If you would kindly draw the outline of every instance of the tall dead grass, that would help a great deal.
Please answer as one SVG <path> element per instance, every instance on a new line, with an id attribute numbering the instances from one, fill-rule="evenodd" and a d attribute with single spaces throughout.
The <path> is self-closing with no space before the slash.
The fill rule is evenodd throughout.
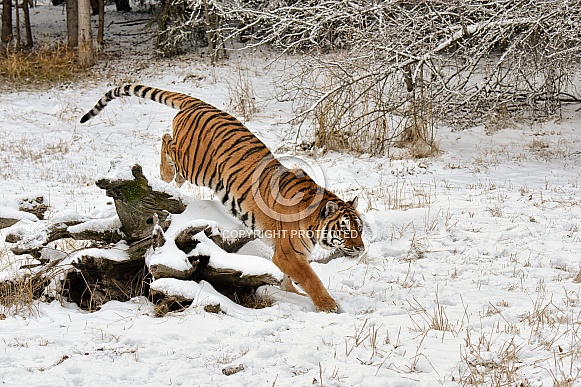
<path id="1" fill-rule="evenodd" d="M 27 314 L 34 314 L 34 300 L 37 299 L 39 294 L 44 288 L 45 283 L 41 277 L 30 272 L 27 276 L 20 269 L 25 263 L 15 259 L 9 252 L 7 247 L 3 247 L 0 251 L 0 274 L 4 277 L 0 283 L 0 313 L 4 318 L 8 315 Z"/>
<path id="2" fill-rule="evenodd" d="M 43 46 L 30 51 L 22 50 L 15 50 L 7 49 L 0 53 L 0 81 L 14 87 L 27 85 L 48 86 L 64 82 L 75 80 L 88 73 L 79 67 L 76 62 L 76 52 L 62 45 L 56 46 Z"/>
<path id="3" fill-rule="evenodd" d="M 259 109 L 256 103 L 256 97 L 253 85 L 247 70 L 238 65 L 235 77 L 234 82 L 228 84 L 229 94 L 228 107 L 228 111 L 245 122 L 251 119 L 259 110 Z"/>

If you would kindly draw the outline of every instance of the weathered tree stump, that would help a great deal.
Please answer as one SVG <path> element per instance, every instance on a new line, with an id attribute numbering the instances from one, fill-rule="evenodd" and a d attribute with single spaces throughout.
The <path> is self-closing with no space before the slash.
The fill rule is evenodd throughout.
<path id="1" fill-rule="evenodd" d="M 106 195 L 113 198 L 118 215 L 122 225 L 121 231 L 125 234 L 125 239 L 129 242 L 151 237 L 153 228 L 153 215 L 157 214 L 160 224 L 167 227 L 166 222 L 169 214 L 175 214 L 182 213 L 185 209 L 185 205 L 179 200 L 164 192 L 154 191 L 143 174 L 142 167 L 136 164 L 130 169 L 133 176 L 133 180 L 123 179 L 116 179 L 106 178 L 98 180 L 95 184 L 100 188 L 106 190 Z"/>

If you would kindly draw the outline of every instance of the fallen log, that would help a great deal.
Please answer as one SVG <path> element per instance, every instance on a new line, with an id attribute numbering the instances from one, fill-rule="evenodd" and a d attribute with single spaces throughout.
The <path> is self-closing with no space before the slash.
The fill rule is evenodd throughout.
<path id="1" fill-rule="evenodd" d="M 112 300 L 125 301 L 137 296 L 144 296 L 148 295 L 149 276 L 142 260 L 133 260 L 117 261 L 102 257 L 97 257 L 89 255 L 81 255 L 72 265 L 76 270 L 72 270 L 67 273 L 63 282 L 63 293 L 70 301 L 74 302 L 83 309 L 91 311 L 97 310 L 105 303 Z"/>
<path id="2" fill-rule="evenodd" d="M 114 201 L 116 216 L 100 219 L 90 219 L 79 217 L 54 221 L 40 221 L 45 227 L 37 227 L 34 232 L 26 233 L 20 229 L 9 234 L 5 241 L 16 244 L 11 249 L 14 254 L 30 254 L 40 263 L 31 265 L 38 273 L 58 266 L 65 272 L 60 281 L 60 287 L 67 298 L 87 310 L 98 310 L 102 304 L 111 300 L 126 301 L 136 296 L 147 296 L 162 307 L 171 310 L 182 308 L 192 302 L 192 297 L 174 292 L 165 293 L 163 288 L 150 289 L 150 282 L 165 278 L 183 282 L 185 289 L 198 282 L 206 281 L 222 294 L 233 300 L 241 300 L 252 294 L 261 285 L 279 285 L 282 277 L 274 266 L 256 265 L 265 269 L 246 273 L 242 268 L 246 261 L 255 266 L 252 259 L 264 260 L 258 257 L 233 254 L 253 238 L 249 233 L 239 233 L 243 238 L 224 238 L 220 225 L 211 220 L 195 219 L 196 211 L 187 212 L 187 205 L 176 190 L 156 180 L 148 181 L 139 165 L 115 163 L 106 177 L 99 179 L 96 183 Z M 89 241 L 88 246 L 74 253 L 45 254 L 46 249 L 56 249 L 51 243 L 66 238 Z M 209 213 L 215 214 L 213 205 L 210 201 L 201 207 L 213 209 Z M 207 307 L 213 312 L 220 310 L 219 303 Z M 172 227 L 172 233 L 166 233 L 174 220 L 181 228 Z M 59 288 L 51 283 L 50 288 Z M 33 200 L 40 203 L 45 201 Z"/>

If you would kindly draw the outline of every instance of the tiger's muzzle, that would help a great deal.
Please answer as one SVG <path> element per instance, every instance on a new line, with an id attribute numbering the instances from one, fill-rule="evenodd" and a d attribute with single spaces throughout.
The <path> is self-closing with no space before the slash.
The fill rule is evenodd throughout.
<path id="1" fill-rule="evenodd" d="M 363 245 L 359 245 L 361 246 L 341 247 L 340 249 L 342 252 L 349 256 L 356 257 L 362 255 L 365 250 L 365 246 Z"/>

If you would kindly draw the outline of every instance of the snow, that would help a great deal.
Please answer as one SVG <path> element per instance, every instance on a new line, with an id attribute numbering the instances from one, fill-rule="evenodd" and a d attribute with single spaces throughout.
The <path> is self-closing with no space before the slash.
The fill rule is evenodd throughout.
<path id="1" fill-rule="evenodd" d="M 0 321 L 0 382 L 9 386 L 125 385 L 414 386 L 466 386 L 470 377 L 485 384 L 519 385 L 550 385 L 568 379 L 576 386 L 581 369 L 581 341 L 579 336 L 581 245 L 581 172 L 580 112 L 571 105 L 560 119 L 545 123 L 523 123 L 488 134 L 482 126 L 455 133 L 446 127 L 438 130 L 440 153 L 424 160 L 398 160 L 333 153 L 295 155 L 324 172 L 324 184 L 347 200 L 359 195 L 359 208 L 365 220 L 366 255 L 360 259 L 338 258 L 325 263 L 312 262 L 312 266 L 341 307 L 341 314 L 316 313 L 308 298 L 271 287 L 260 288 L 260 293 L 275 300 L 272 306 L 262 309 L 246 309 L 227 300 L 206 283 L 192 283 L 160 278 L 152 286 L 196 296 L 196 302 L 185 311 L 155 318 L 153 305 L 143 298 L 107 303 L 98 312 L 88 313 L 63 300 L 36 304 L 15 313 L 0 309 L 7 317 Z M 0 149 L 0 203 L 7 208 L 26 192 L 43 193 L 50 205 L 50 220 L 105 219 L 103 227 L 113 226 L 114 207 L 94 180 L 107 174 L 112 160 L 123 158 L 126 166 L 139 162 L 147 176 L 158 176 L 160 138 L 170 127 L 175 110 L 135 98 L 117 99 L 89 123 L 80 126 L 77 119 L 125 75 L 102 75 L 96 81 L 47 90 L 0 93 L 0 135 L 5 143 Z M 142 83 L 188 93 L 228 110 L 228 94 L 239 65 L 252 69 L 252 84 L 261 110 L 246 125 L 272 149 L 278 149 L 292 131 L 290 102 L 272 100 L 273 81 L 284 67 L 270 62 L 269 54 L 257 51 L 216 66 L 196 56 L 144 64 L 133 76 Z M 169 236 L 205 218 L 226 230 L 243 230 L 242 225 L 225 213 L 210 191 L 188 185 L 167 188 L 189 201 L 186 213 L 173 217 Z M 262 258 L 271 250 L 256 240 L 236 255 L 223 253 L 204 241 L 198 251 L 212 253 L 212 261 L 248 271 L 274 269 Z M 10 275 L 18 258 L 7 252 L 6 229 L 0 231 L 0 279 Z M 39 14 L 61 20 L 61 8 L 40 6 Z M 225 314 L 205 313 L 204 304 L 218 301 Z M 10 227 L 10 231 L 37 228 L 30 218 Z M 124 249 L 91 252 L 122 260 Z M 244 370 L 226 377 L 221 369 L 243 363 Z M 502 379 L 503 371 L 513 370 L 515 379 Z"/>
<path id="2" fill-rule="evenodd" d="M 94 219 L 88 220 L 80 224 L 68 227 L 67 231 L 71 233 L 81 233 L 90 230 L 98 232 L 103 232 L 111 230 L 118 230 L 122 226 L 120 221 L 117 215 L 109 218 L 98 219 Z"/>
<path id="3" fill-rule="evenodd" d="M 87 256 L 99 258 L 103 258 L 109 260 L 119 262 L 125 261 L 129 258 L 126 252 L 128 246 L 125 241 L 120 241 L 119 243 L 115 244 L 115 246 L 111 248 L 90 248 L 84 249 L 76 253 L 71 256 L 71 263 L 77 262 L 82 256 Z"/>
<path id="4" fill-rule="evenodd" d="M 173 239 L 166 239 L 166 240 L 163 246 L 157 249 L 150 254 L 146 256 L 146 263 L 149 268 L 155 265 L 162 265 L 166 267 L 172 268 L 178 271 L 183 272 L 189 271 L 194 268 L 188 259 L 188 254 L 185 253 L 177 247 Z"/>
<path id="5" fill-rule="evenodd" d="M 5 218 L 17 220 L 23 220 L 36 221 L 38 220 L 37 216 L 31 213 L 23 211 L 21 210 L 33 209 L 33 203 L 31 198 L 42 197 L 40 193 L 39 195 L 20 195 L 14 197 L 9 200 L 3 201 L 0 207 L 0 218 Z M 47 204 L 45 202 L 41 204 Z"/>
<path id="6" fill-rule="evenodd" d="M 252 318 L 256 313 L 256 311 L 241 306 L 225 298 L 213 288 L 211 284 L 205 281 L 196 282 L 192 281 L 184 281 L 172 278 L 163 278 L 153 281 L 150 285 L 152 289 L 158 290 L 170 296 L 181 296 L 192 300 L 192 305 L 189 309 L 203 309 L 204 306 L 211 305 L 219 305 L 222 312 L 226 315 L 235 317 L 243 320 L 254 319 Z"/>

